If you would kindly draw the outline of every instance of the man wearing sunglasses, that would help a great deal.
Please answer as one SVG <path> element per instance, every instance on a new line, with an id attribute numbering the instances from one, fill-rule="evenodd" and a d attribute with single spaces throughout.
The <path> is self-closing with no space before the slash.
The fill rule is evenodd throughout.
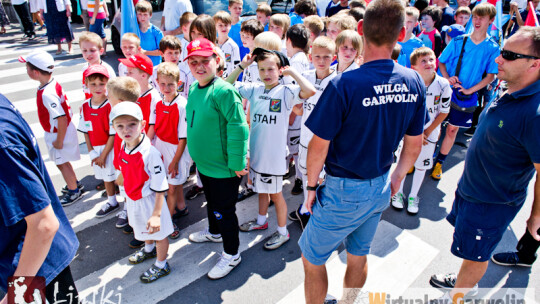
<path id="1" fill-rule="evenodd" d="M 463 259 L 459 275 L 433 275 L 430 283 L 437 287 L 451 290 L 442 299 L 453 299 L 458 292 L 474 296 L 477 291 L 477 283 L 483 277 L 488 265 L 488 261 L 507 228 L 520 210 L 527 197 L 527 188 L 534 174 L 536 178 L 532 208 L 527 224 L 528 232 L 536 242 L 540 242 L 540 57 L 540 28 L 524 26 L 508 39 L 500 56 L 495 59 L 498 65 L 498 77 L 507 83 L 508 90 L 481 114 L 477 130 L 471 141 L 466 157 L 464 172 L 459 182 L 452 209 L 447 219 L 455 228 L 451 250 L 454 255 Z"/>

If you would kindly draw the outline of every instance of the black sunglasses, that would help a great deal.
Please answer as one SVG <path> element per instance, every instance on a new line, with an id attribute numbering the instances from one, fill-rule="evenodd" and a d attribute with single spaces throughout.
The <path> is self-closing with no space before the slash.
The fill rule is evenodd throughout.
<path id="1" fill-rule="evenodd" d="M 515 60 L 524 58 L 525 59 L 540 59 L 540 58 L 539 58 L 535 56 L 527 55 L 516 53 L 506 50 L 502 50 L 501 53 L 502 58 L 506 60 L 513 61 Z"/>

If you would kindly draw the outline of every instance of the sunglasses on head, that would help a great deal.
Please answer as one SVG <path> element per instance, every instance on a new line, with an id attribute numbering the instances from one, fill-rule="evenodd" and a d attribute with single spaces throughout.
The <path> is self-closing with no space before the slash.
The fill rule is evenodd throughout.
<path id="1" fill-rule="evenodd" d="M 516 53 L 506 50 L 502 50 L 501 53 L 502 58 L 506 60 L 513 61 L 519 59 L 540 59 L 540 58 L 539 58 L 535 56 L 527 55 Z"/>

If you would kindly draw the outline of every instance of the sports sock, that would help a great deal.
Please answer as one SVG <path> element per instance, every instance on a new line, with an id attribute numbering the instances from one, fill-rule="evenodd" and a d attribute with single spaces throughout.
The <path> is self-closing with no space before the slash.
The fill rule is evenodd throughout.
<path id="1" fill-rule="evenodd" d="M 441 164 L 441 166 L 444 162 L 447 156 L 447 153 L 446 155 L 441 153 L 440 151 L 436 158 L 435 163 L 437 163 L 437 162 Z"/>
<path id="2" fill-rule="evenodd" d="M 117 199 L 116 201 L 116 196 L 114 195 L 112 196 L 108 196 L 108 200 L 109 206 L 110 204 L 113 208 L 114 207 L 118 205 Z"/>
<path id="3" fill-rule="evenodd" d="M 253 190 L 253 184 L 248 182 L 247 184 L 246 182 L 246 187 L 249 189 Z"/>
<path id="4" fill-rule="evenodd" d="M 295 171 L 296 179 L 302 179 L 302 174 L 299 169 L 299 165 L 298 156 L 299 158 L 298 154 L 294 154 L 296 155 L 293 155 L 293 159 L 295 164 Z"/>
<path id="5" fill-rule="evenodd" d="M 401 182 L 399 190 L 399 193 L 403 193 L 403 189 L 405 180 L 404 178 Z"/>
<path id="6" fill-rule="evenodd" d="M 160 261 L 156 259 L 155 266 L 161 269 L 162 269 L 166 266 L 167 260 L 168 259 L 166 259 L 162 261 Z"/>
<path id="7" fill-rule="evenodd" d="M 145 243 L 144 250 L 145 252 L 150 253 L 155 247 L 155 243 L 150 243 L 152 244 Z"/>
<path id="8" fill-rule="evenodd" d="M 281 235 L 282 235 L 286 236 L 288 233 L 286 226 L 281 227 L 279 226 L 278 225 L 277 230 Z"/>
<path id="9" fill-rule="evenodd" d="M 411 189 L 409 196 L 410 197 L 414 197 L 415 199 L 418 195 L 418 193 L 423 182 L 423 181 L 426 171 L 422 169 L 417 168 L 414 173 L 413 176 L 412 184 Z"/>
<path id="10" fill-rule="evenodd" d="M 257 224 L 260 225 L 264 225 L 266 222 L 266 215 L 262 215 L 258 214 L 257 219 Z"/>

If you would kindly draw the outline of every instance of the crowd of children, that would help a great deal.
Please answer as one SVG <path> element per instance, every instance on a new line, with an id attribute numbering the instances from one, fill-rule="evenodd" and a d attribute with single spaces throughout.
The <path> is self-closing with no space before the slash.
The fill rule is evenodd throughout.
<path id="1" fill-rule="evenodd" d="M 238 92 L 222 95 L 241 99 L 243 121 L 249 123 L 249 146 L 247 158 L 235 163 L 236 176 L 248 173 L 247 182 L 238 194 L 238 201 L 257 193 L 259 200 L 258 214 L 254 220 L 239 225 L 239 230 L 245 232 L 268 228 L 267 210 L 272 202 L 276 206 L 277 230 L 263 247 L 275 250 L 290 239 L 287 229 L 287 206 L 282 192 L 284 176 L 292 175 L 290 164 L 294 163 L 295 179 L 292 194 L 306 196 L 307 153 L 313 133 L 304 125 L 328 84 L 336 75 L 357 69 L 363 62 L 363 39 L 355 30 L 367 4 L 362 1 L 332 1 L 326 9 L 327 18 L 317 16 L 317 8 L 311 0 L 298 0 L 292 14 L 273 14 L 267 3 L 258 5 L 256 18 L 241 19 L 243 0 L 229 0 L 229 12 L 219 11 L 213 16 L 184 13 L 179 20 L 182 36 L 163 35 L 160 29 L 151 23 L 152 7 L 147 1 L 139 0 L 135 7 L 142 36 L 128 33 L 121 36 L 121 49 L 125 57 L 119 61 L 117 78 L 113 68 L 101 60 L 105 40 L 96 33 L 84 32 L 78 41 L 85 61 L 82 82 L 86 100 L 81 106 L 78 128 L 71 121 L 72 114 L 62 87 L 53 79 L 54 62 L 51 56 L 40 51 L 25 58 L 29 77 L 40 82 L 37 96 L 38 112 L 50 158 L 54 160 L 66 182 L 61 203 L 67 207 L 81 198 L 83 188 L 69 162 L 80 159 L 76 130 L 83 132 L 96 179 L 103 180 L 107 199 L 95 216 L 103 217 L 119 210 L 116 227 L 135 234 L 130 246 L 141 249 L 129 258 L 129 263 L 140 263 L 149 258 L 157 257 L 156 261 L 140 278 L 147 284 L 171 272 L 167 262 L 168 238 L 177 239 L 181 233 L 174 221 L 189 213 L 185 200 L 206 192 L 210 210 L 219 210 L 209 202 L 217 195 L 202 185 L 209 179 L 208 165 L 187 150 L 191 143 L 188 135 L 198 117 L 188 109 L 195 98 L 217 98 L 201 93 L 202 88 L 214 83 L 214 77 L 221 77 L 234 86 L 219 81 L 220 90 Z M 406 8 L 406 32 L 397 49 L 396 62 L 417 71 L 425 82 L 427 115 L 422 152 L 415 164 L 411 190 L 406 200 L 403 188 L 392 198 L 391 205 L 415 215 L 419 210 L 419 193 L 426 171 L 434 167 L 432 177 L 440 180 L 444 161 L 454 142 L 458 129 L 471 127 L 481 90 L 490 89 L 498 69 L 494 59 L 499 55 L 499 46 L 487 33 L 497 11 L 492 4 L 477 4 L 472 11 L 467 7 L 459 7 L 450 20 L 447 7 L 429 6 L 422 11 L 412 6 Z M 236 239 L 227 232 L 218 232 L 211 219 L 209 229 L 190 236 L 192 242 L 224 242 L 223 258 L 208 275 L 214 279 L 227 275 L 240 261 Z M 288 215 L 289 219 L 299 222 L 303 230 L 309 219 L 308 209 L 302 204 Z M 198 168 L 197 183 L 184 195 L 183 185 L 189 177 L 193 159 Z M 448 117 L 446 134 L 436 159 L 434 155 L 441 133 L 441 126 Z M 472 14 L 473 34 L 464 35 L 464 28 Z M 118 192 L 124 199 L 123 209 L 117 200 Z M 247 170 L 236 167 L 247 161 Z"/>

